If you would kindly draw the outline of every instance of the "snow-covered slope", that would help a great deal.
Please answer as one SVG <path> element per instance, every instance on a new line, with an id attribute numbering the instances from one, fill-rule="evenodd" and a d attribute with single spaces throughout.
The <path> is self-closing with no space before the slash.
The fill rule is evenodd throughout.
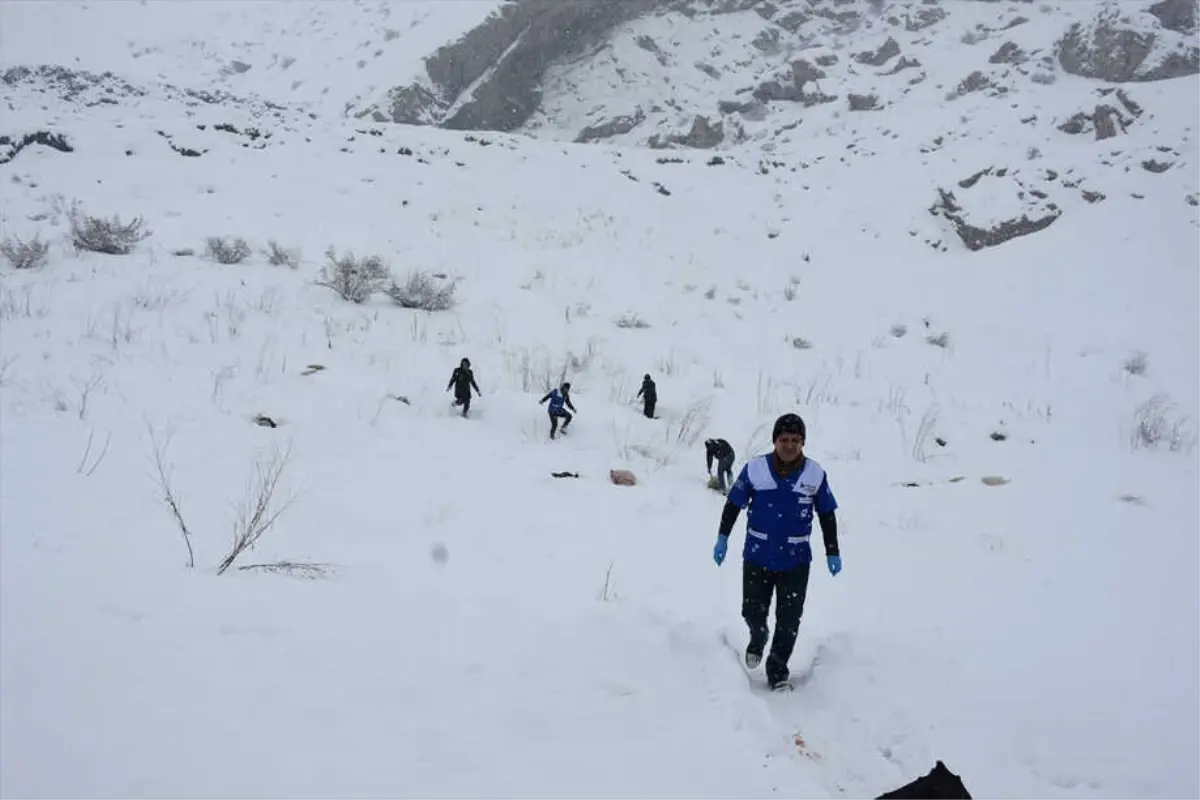
<path id="1" fill-rule="evenodd" d="M 1003 104 L 974 93 L 947 102 L 971 123 L 916 113 L 896 139 L 865 122 L 834 152 L 835 137 L 776 136 L 774 154 L 755 145 L 698 153 L 370 123 L 290 102 L 248 71 L 214 87 L 188 81 L 186 50 L 163 49 L 160 80 L 122 70 L 117 48 L 108 78 L 30 64 L 0 81 L 0 235 L 50 243 L 42 268 L 0 267 L 0 790 L 11 796 L 768 796 L 878 796 L 945 761 L 978 797 L 1196 796 L 1200 622 L 1196 439 L 1200 386 L 1194 77 L 1122 87 L 1141 113 L 1082 78 L 1022 87 L 1022 96 L 1081 132 L 1012 123 Z M 809 454 L 826 466 L 839 501 L 844 573 L 831 579 L 818 553 L 793 668 L 802 689 L 783 698 L 753 693 L 723 636 L 742 642 L 738 528 L 724 567 L 710 559 L 722 498 L 704 489 L 702 437 L 725 436 L 744 458 L 765 450 L 773 417 L 794 409 L 809 421 Z M 414 269 L 456 285 L 457 306 L 441 313 L 402 309 L 381 293 L 356 306 L 320 284 L 326 251 L 383 256 L 399 280 Z M 276 501 L 294 497 L 263 538 L 220 576 L 248 483 L 275 448 L 291 451 Z M 143 217 L 152 234 L 126 256 L 75 251 L 65 218 L 74 200 L 87 215 Z M 960 234 L 964 213 L 981 229 L 1052 202 L 1063 214 L 1039 232 L 972 252 Z M 565 374 L 580 411 L 567 437 L 549 442 L 541 393 Z M 471 358 L 483 392 L 468 421 L 455 417 L 444 383 L 461 357 Z M 246 237 L 254 252 L 241 264 L 218 264 L 203 254 L 209 236 Z M 646 371 L 659 381 L 659 420 L 641 418 L 631 398 Z M 1134 119 L 1118 137 L 1096 140 L 1097 102 Z M 190 537 L 186 541 L 156 477 L 155 440 Z M 267 263 L 269 241 L 299 251 L 296 269 Z M 633 469 L 637 487 L 609 483 L 614 468 Z M 51 43 L 51 33 L 30 23 L 22 37 Z"/>
<path id="2" fill-rule="evenodd" d="M 340 115 L 363 103 L 372 102 L 392 84 L 413 79 L 423 70 L 423 59 L 440 46 L 458 38 L 500 6 L 502 0 L 428 0 L 327 2 L 254 0 L 206 2 L 191 0 L 124 0 L 41 2 L 10 1 L 0 4 L 0 67 L 54 64 L 97 72 L 111 71 L 133 82 L 165 80 L 186 88 L 242 94 L 253 92 L 275 101 L 302 104 L 325 115 Z"/>
<path id="3" fill-rule="evenodd" d="M 1155 3 L 997 2 L 851 2 L 825 3 L 796 0 L 778 3 L 744 3 L 703 13 L 687 7 L 638 18 L 618 28 L 604 45 L 572 61 L 553 65 L 544 76 L 544 101 L 522 130 L 554 138 L 598 138 L 663 146 L 730 147 L 744 142 L 772 148 L 793 141 L 790 151 L 806 153 L 824 139 L 843 150 L 858 131 L 888 130 L 888 137 L 910 145 L 929 126 L 956 127 L 961 135 L 980 137 L 994 132 L 972 124 L 972 111 L 993 106 L 1016 128 L 1019 120 L 1037 113 L 1036 129 L 1049 130 L 1074 110 L 1067 107 L 1097 83 L 1075 79 L 1089 68 L 1114 83 L 1195 73 L 1194 19 L 1189 30 L 1168 29 L 1151 10 Z M 1133 46 L 1095 46 L 1084 32 L 1102 26 L 1144 38 L 1148 52 L 1135 52 Z M 1134 69 L 1109 64 L 1118 55 L 1129 55 Z M 1181 62 L 1163 67 L 1173 53 Z M 695 131 L 697 116 L 704 120 L 701 133 Z"/>

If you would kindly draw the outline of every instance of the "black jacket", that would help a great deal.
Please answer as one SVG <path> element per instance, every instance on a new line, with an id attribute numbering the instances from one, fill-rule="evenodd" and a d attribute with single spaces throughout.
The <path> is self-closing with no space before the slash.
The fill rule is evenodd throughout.
<path id="1" fill-rule="evenodd" d="M 469 397 L 472 386 L 477 394 L 481 394 L 473 375 L 473 371 L 469 368 L 460 367 L 455 368 L 447 386 L 447 390 L 454 385 L 456 397 Z"/>
<path id="2" fill-rule="evenodd" d="M 735 451 L 727 441 L 723 439 L 711 439 L 705 441 L 706 453 L 706 462 L 708 470 L 711 472 L 713 460 L 731 462 L 735 460 Z"/>
<path id="3" fill-rule="evenodd" d="M 637 395 L 639 398 L 643 397 L 650 402 L 657 402 L 656 385 L 652 379 L 644 379 Z"/>

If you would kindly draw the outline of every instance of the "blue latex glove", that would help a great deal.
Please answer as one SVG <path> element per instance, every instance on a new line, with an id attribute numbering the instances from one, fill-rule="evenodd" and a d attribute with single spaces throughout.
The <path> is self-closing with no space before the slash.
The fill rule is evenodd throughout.
<path id="1" fill-rule="evenodd" d="M 827 557 L 827 564 L 829 571 L 832 576 L 838 575 L 842 569 L 842 563 L 839 555 L 831 555 Z"/>
<path id="2" fill-rule="evenodd" d="M 728 545 L 728 537 L 724 536 L 718 535 L 716 543 L 713 550 L 713 558 L 718 567 L 722 564 L 726 556 Z"/>

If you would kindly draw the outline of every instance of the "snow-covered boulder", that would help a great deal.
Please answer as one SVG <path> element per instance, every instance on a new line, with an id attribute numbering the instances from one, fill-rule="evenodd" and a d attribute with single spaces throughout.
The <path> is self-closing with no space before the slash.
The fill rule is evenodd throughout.
<path id="1" fill-rule="evenodd" d="M 1152 81 L 1175 78 L 1200 73 L 1200 51 L 1190 34 L 1175 29 L 1190 24 L 1186 15 L 1178 10 L 1173 0 L 1158 5 L 1162 18 L 1150 12 L 1122 13 L 1124 9 L 1116 5 L 1099 10 L 1091 22 L 1073 24 L 1057 44 L 1058 61 L 1064 70 L 1071 74 L 1113 82 Z M 1162 24 L 1164 18 L 1172 27 Z"/>
<path id="2" fill-rule="evenodd" d="M 1044 230 L 1061 216 L 1062 212 L 1045 191 L 1031 187 L 1006 168 L 995 169 L 988 167 L 957 183 L 965 199 L 960 200 L 953 191 L 939 188 L 937 201 L 930 207 L 930 213 L 948 221 L 965 246 L 972 251 L 1000 245 L 1015 238 Z"/>

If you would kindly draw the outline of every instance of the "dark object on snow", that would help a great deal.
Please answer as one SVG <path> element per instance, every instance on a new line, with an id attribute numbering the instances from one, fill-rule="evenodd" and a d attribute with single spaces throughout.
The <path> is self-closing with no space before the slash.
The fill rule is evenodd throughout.
<path id="1" fill-rule="evenodd" d="M 894 799 L 921 799 L 928 798 L 932 800 L 970 800 L 971 796 L 959 776 L 951 772 L 942 761 L 938 760 L 934 768 L 927 774 L 897 789 L 879 796 L 877 800 Z"/>
<path id="2" fill-rule="evenodd" d="M 567 471 L 560 471 L 551 473 L 552 477 L 557 478 L 579 478 L 580 474 Z"/>
<path id="3" fill-rule="evenodd" d="M 936 437 L 935 442 L 940 446 L 945 448 L 948 444 L 946 440 L 940 437 Z"/>
<path id="4" fill-rule="evenodd" d="M 471 402 L 471 393 L 472 387 L 477 395 L 482 395 L 475 381 L 469 359 L 464 358 L 460 361 L 460 366 L 454 369 L 446 388 L 447 392 L 453 385 L 455 392 L 454 406 L 463 406 L 462 416 L 467 417 Z"/>
<path id="5" fill-rule="evenodd" d="M 1008 438 L 1005 434 L 998 432 L 994 432 L 990 434 L 990 438 L 995 441 L 1004 441 Z"/>
<path id="6" fill-rule="evenodd" d="M 43 131 L 39 131 L 25 135 L 16 141 L 8 136 L 0 136 L 0 146 L 7 147 L 7 152 L 0 155 L 0 165 L 6 164 L 14 159 L 21 150 L 32 144 L 36 144 L 51 148 L 64 153 L 72 153 L 74 149 L 64 135 Z"/>
<path id="7" fill-rule="evenodd" d="M 268 427 L 273 429 L 277 427 L 276 422 L 266 415 L 259 414 L 254 419 L 254 423 L 263 427 Z"/>
<path id="8" fill-rule="evenodd" d="M 644 405 L 644 415 L 648 418 L 653 419 L 657 398 L 656 385 L 649 374 L 645 374 L 643 380 L 642 385 L 638 392 L 637 397 L 642 398 Z"/>

